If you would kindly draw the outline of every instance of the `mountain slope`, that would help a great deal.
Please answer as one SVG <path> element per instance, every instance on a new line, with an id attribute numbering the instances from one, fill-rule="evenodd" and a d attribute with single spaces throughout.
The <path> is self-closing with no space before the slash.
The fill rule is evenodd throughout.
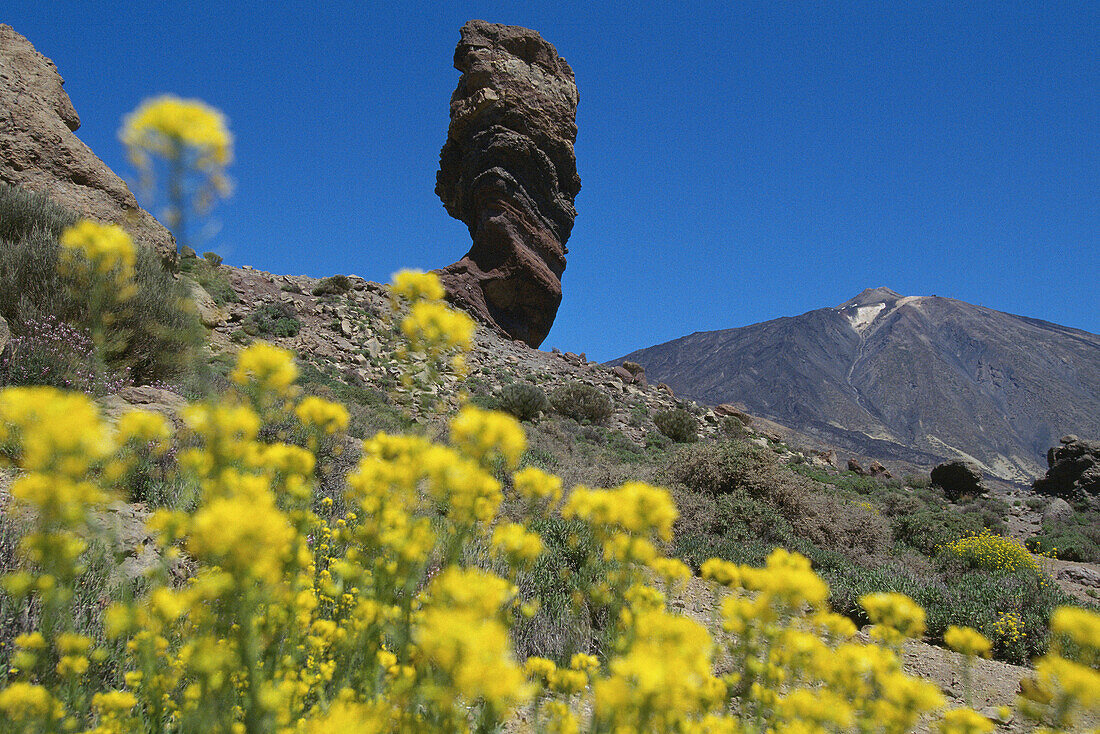
<path id="1" fill-rule="evenodd" d="M 885 287 L 867 290 L 839 306 L 734 329 L 700 332 L 629 354 L 623 358 L 643 364 L 651 381 L 665 382 L 678 394 L 708 403 L 741 402 L 751 411 L 858 452 L 922 463 L 960 456 L 972 458 L 998 477 L 1026 481 L 1042 472 L 1045 452 L 1065 432 L 1100 436 L 1100 336 L 1038 320 L 1009 314 L 943 297 L 904 297 Z"/>

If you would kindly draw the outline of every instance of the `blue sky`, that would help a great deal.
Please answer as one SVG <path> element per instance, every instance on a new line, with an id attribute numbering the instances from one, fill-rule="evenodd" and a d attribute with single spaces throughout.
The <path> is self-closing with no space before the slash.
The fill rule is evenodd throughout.
<path id="1" fill-rule="evenodd" d="M 738 326 L 840 303 L 867 287 L 885 285 L 906 295 L 941 295 L 1100 333 L 1100 2 L 928 2 L 518 3 L 288 3 L 7 1 L 1 17 L 56 62 L 83 123 L 78 135 L 122 176 L 132 175 L 115 136 L 120 119 L 145 97 L 164 92 L 201 98 L 225 111 L 237 138 L 234 197 L 214 210 L 222 230 L 208 245 L 234 264 L 293 274 L 353 273 L 384 282 L 399 267 L 435 268 L 459 259 L 470 245 L 466 227 L 448 216 L 433 191 L 438 154 L 447 134 L 449 97 L 458 79 L 451 60 L 461 23 L 473 17 L 536 28 L 572 64 L 580 92 L 576 154 L 582 180 L 558 320 L 545 344 L 605 359 L 696 331 Z"/>

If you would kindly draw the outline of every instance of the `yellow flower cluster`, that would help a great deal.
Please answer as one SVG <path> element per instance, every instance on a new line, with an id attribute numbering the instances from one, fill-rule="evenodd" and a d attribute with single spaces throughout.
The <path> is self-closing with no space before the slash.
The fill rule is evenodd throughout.
<path id="1" fill-rule="evenodd" d="M 968 656 L 977 656 L 988 657 L 992 649 L 991 641 L 973 628 L 950 625 L 944 635 L 944 641 L 947 646 L 955 651 Z"/>
<path id="2" fill-rule="evenodd" d="M 993 534 L 987 529 L 980 534 L 962 538 L 945 545 L 946 550 L 974 567 L 989 570 L 1013 571 L 1023 569 L 1039 572 L 1040 568 L 1037 561 L 1021 542 L 1013 538 Z"/>
<path id="3" fill-rule="evenodd" d="M 127 232 L 116 224 L 103 224 L 88 220 L 82 220 L 63 231 L 59 239 L 62 267 L 72 272 L 79 272 L 81 268 L 90 268 L 90 273 L 113 282 L 124 289 L 126 298 L 133 295 L 131 283 L 136 259 L 135 247 L 131 238 Z"/>
<path id="4" fill-rule="evenodd" d="M 224 167 L 232 160 L 232 141 L 224 114 L 199 100 L 185 100 L 169 94 L 147 100 L 125 118 L 119 137 L 128 150 L 134 163 L 140 168 L 148 166 L 148 153 L 155 153 L 171 160 L 179 159 L 185 148 L 193 150 L 197 159 L 194 164 L 203 169 Z"/>
<path id="5" fill-rule="evenodd" d="M 461 378 L 466 372 L 465 355 L 472 347 L 476 324 L 464 311 L 451 308 L 443 301 L 446 294 L 442 283 L 435 274 L 411 270 L 402 270 L 394 275 L 390 290 L 390 306 L 393 317 L 400 317 L 399 331 L 406 343 L 395 352 L 402 361 L 401 383 L 404 391 L 425 390 L 438 383 L 447 371 Z M 462 402 L 465 393 L 459 391 L 455 396 Z"/>
<path id="6" fill-rule="evenodd" d="M 139 599 L 113 603 L 102 616 L 105 633 L 124 653 L 116 685 L 94 691 L 85 680 L 109 645 L 79 633 L 71 596 L 88 541 L 110 530 L 92 519 L 112 496 L 113 467 L 142 447 L 172 440 L 168 423 L 148 413 L 129 414 L 112 431 L 86 396 L 22 387 L 0 392 L 0 439 L 24 473 L 12 486 L 12 497 L 31 510 L 21 548 L 25 568 L 3 579 L 9 594 L 34 601 L 42 611 L 41 629 L 19 637 L 8 676 L 0 686 L 0 731 L 167 732 L 479 732 L 503 730 L 521 712 L 543 732 L 755 732 L 910 731 L 921 717 L 937 718 L 945 699 L 934 686 L 906 675 L 891 647 L 854 641 L 854 624 L 827 610 L 828 587 L 802 556 L 778 548 L 761 569 L 710 559 L 701 574 L 724 587 L 719 633 L 675 612 L 664 591 L 691 575 L 685 564 L 662 553 L 678 513 L 669 492 L 635 481 L 610 489 L 575 488 L 563 501 L 561 480 L 532 467 L 514 473 L 527 442 L 513 417 L 466 407 L 450 421 L 449 443 L 381 433 L 364 442 L 361 460 L 348 476 L 339 513 L 332 498 L 319 498 L 313 452 L 261 430 L 265 422 L 296 416 L 306 430 L 326 435 L 342 431 L 348 420 L 338 405 L 296 395 L 292 355 L 259 343 L 242 352 L 232 376 L 235 389 L 218 402 L 187 407 L 179 471 L 198 488 L 196 506 L 157 512 L 151 522 L 164 562 Z M 603 575 L 579 573 L 579 600 L 605 614 L 608 644 L 599 657 L 579 652 L 566 661 L 516 657 L 509 631 L 526 610 L 512 581 L 542 557 L 549 544 L 536 523 L 555 511 L 584 527 L 601 544 Z M 1053 629 L 1066 645 L 1038 662 L 1026 699 L 1026 713 L 1061 731 L 1100 696 L 1095 659 L 1100 617 L 1083 609 L 1056 613 Z M 861 601 L 887 641 L 922 634 L 925 612 L 902 594 L 873 594 Z M 967 708 L 944 713 L 935 725 L 945 732 L 989 732 L 989 720 Z M 969 654 L 983 654 L 983 638 L 972 630 L 952 630 L 947 642 Z M 169 563 L 186 552 L 195 570 L 185 584 L 170 583 Z M 411 278 L 398 289 L 403 296 L 434 294 L 427 280 Z M 505 487 L 514 487 L 522 508 L 501 512 Z"/>

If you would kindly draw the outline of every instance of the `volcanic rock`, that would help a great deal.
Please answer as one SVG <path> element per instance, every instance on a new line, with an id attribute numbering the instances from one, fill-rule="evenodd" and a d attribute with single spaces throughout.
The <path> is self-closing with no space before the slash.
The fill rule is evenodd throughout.
<path id="1" fill-rule="evenodd" d="M 81 122 L 63 86 L 63 81 L 52 61 L 38 52 L 29 41 L 8 25 L 0 24 L 0 135 L 0 180 L 19 187 L 44 193 L 58 204 L 84 217 L 119 224 L 126 228 L 138 243 L 148 245 L 164 255 L 174 255 L 176 245 L 171 233 L 139 206 L 125 183 L 99 159 L 74 133 Z"/>
<path id="2" fill-rule="evenodd" d="M 562 296 L 561 277 L 566 265 L 566 246 L 576 214 L 573 203 L 580 186 L 573 147 L 577 132 L 575 117 L 579 97 L 571 68 L 536 31 L 474 20 L 463 25 L 453 64 L 462 74 L 451 100 L 449 136 L 441 151 L 436 191 L 449 214 L 467 224 L 474 245 L 460 261 L 438 271 L 450 299 L 483 321 L 537 348 L 552 326 Z"/>
<path id="3" fill-rule="evenodd" d="M 1100 496 L 1100 442 L 1076 439 L 1076 436 L 1067 436 L 1059 446 L 1051 448 L 1048 452 L 1047 459 L 1049 468 L 1044 477 L 1036 480 L 1033 486 L 1036 492 L 1062 497 L 1081 496 Z"/>
<path id="4" fill-rule="evenodd" d="M 887 470 L 885 466 L 876 460 L 869 463 L 868 470 L 871 476 L 884 478 L 888 479 L 892 478 L 892 473 Z"/>
<path id="5" fill-rule="evenodd" d="M 979 468 L 972 463 L 960 460 L 951 460 L 940 464 L 933 468 L 930 474 L 931 482 L 941 488 L 948 499 L 957 500 L 964 496 L 979 496 L 985 493 L 982 474 Z"/>

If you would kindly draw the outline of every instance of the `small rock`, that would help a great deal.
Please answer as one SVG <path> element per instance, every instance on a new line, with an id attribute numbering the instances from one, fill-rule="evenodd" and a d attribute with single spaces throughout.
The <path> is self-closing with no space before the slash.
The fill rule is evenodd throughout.
<path id="1" fill-rule="evenodd" d="M 1006 724 L 1011 722 L 1014 717 L 1012 710 L 1008 707 L 988 706 L 980 710 L 981 714 L 992 721 L 1001 724 Z"/>
<path id="2" fill-rule="evenodd" d="M 849 458 L 847 465 L 848 470 L 853 472 L 860 476 L 868 476 L 869 472 L 863 468 L 859 461 L 854 458 Z"/>
<path id="3" fill-rule="evenodd" d="M 355 331 L 353 326 L 349 320 L 345 318 L 341 320 L 340 325 L 341 333 L 345 336 L 350 337 L 354 335 Z"/>

